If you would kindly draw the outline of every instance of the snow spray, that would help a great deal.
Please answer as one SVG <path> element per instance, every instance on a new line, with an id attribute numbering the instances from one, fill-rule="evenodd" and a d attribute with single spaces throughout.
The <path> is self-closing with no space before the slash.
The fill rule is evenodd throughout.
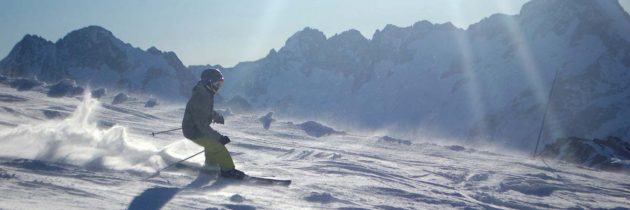
<path id="1" fill-rule="evenodd" d="M 39 121 L 19 126 L 8 130 L 0 131 L 0 140 L 2 144 L 0 148 L 0 156 L 15 158 L 21 158 L 50 161 L 75 165 L 93 169 L 103 169 L 126 170 L 145 172 L 152 172 L 165 165 L 161 152 L 156 149 L 129 141 L 125 127 L 116 125 L 108 129 L 102 129 L 98 128 L 96 121 L 92 119 L 92 114 L 100 107 L 100 103 L 89 95 L 90 91 L 87 90 L 83 100 L 77 107 L 73 114 L 61 121 Z"/>

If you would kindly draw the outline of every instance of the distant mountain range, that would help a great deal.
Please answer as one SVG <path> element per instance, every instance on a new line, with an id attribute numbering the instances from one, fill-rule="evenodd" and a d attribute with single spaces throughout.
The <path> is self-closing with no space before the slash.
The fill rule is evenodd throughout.
<path id="1" fill-rule="evenodd" d="M 275 110 L 278 114 L 327 120 L 350 127 L 384 128 L 406 130 L 422 136 L 467 139 L 472 142 L 487 141 L 502 143 L 518 148 L 533 148 L 544 116 L 543 141 L 549 142 L 558 137 L 604 138 L 609 135 L 630 139 L 630 85 L 630 17 L 616 0 L 532 0 L 524 5 L 518 15 L 495 14 L 463 30 L 449 23 L 436 25 L 423 20 L 408 27 L 387 26 L 368 39 L 354 29 L 327 38 L 321 31 L 310 28 L 295 33 L 280 50 L 271 50 L 267 56 L 256 61 L 244 62 L 225 70 L 226 84 L 220 95 L 226 99 L 246 99 L 254 108 Z M 188 95 L 199 71 L 208 66 L 185 67 L 174 53 L 151 48 L 145 51 L 124 43 L 103 28 L 92 26 L 72 32 L 54 44 L 31 34 L 23 38 L 0 64 L 0 73 L 14 77 L 36 77 L 47 82 L 69 77 L 94 86 L 112 86 L 123 89 L 181 98 Z"/>
<path id="2" fill-rule="evenodd" d="M 125 43 L 114 36 L 110 31 L 98 26 L 91 26 L 71 32 L 57 42 L 53 43 L 35 35 L 27 35 L 18 43 L 14 47 L 8 56 L 0 62 L 0 73 L 12 77 L 34 77 L 47 82 L 56 82 L 64 78 L 71 78 L 84 85 L 112 87 L 122 90 L 152 94 L 164 97 L 179 98 L 189 95 L 192 87 L 198 79 L 194 77 L 192 71 L 187 69 L 173 52 L 163 52 L 154 47 L 144 50 L 137 48 Z"/>
<path id="3" fill-rule="evenodd" d="M 255 62 L 241 63 L 228 71 L 223 96 L 230 98 L 237 95 L 246 98 L 254 107 L 262 107 L 297 116 L 333 120 L 348 127 L 365 126 L 376 130 L 382 128 L 401 128 L 414 131 L 421 136 L 467 139 L 472 142 L 483 141 L 501 142 L 516 148 L 532 148 L 535 144 L 544 115 L 546 117 L 542 141 L 549 142 L 558 137 L 575 136 L 586 138 L 606 138 L 609 134 L 630 140 L 630 26 L 630 19 L 617 0 L 532 0 L 524 5 L 518 15 L 495 14 L 464 30 L 449 24 L 433 24 L 423 20 L 405 28 L 389 25 L 375 33 L 370 40 L 354 29 L 326 38 L 324 34 L 316 29 L 306 28 L 290 37 L 284 47 Z M 557 78 L 553 92 L 551 87 L 557 73 Z M 552 99 L 546 116 L 548 98 Z"/>

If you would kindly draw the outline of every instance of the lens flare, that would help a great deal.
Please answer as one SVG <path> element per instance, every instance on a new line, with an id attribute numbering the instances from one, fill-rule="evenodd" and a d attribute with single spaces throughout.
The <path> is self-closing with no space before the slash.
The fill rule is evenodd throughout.
<path id="1" fill-rule="evenodd" d="M 478 122 L 477 132 L 482 138 L 487 135 L 487 126 L 483 118 L 484 118 L 486 112 L 482 103 L 479 81 L 474 68 L 473 57 L 473 51 L 471 45 L 470 40 L 465 31 L 456 31 L 453 35 L 454 40 L 459 48 L 458 50 L 460 67 L 464 74 L 468 88 L 465 88 L 472 112 L 474 118 L 473 122 Z M 461 22 L 465 19 L 463 15 L 463 8 L 461 8 L 461 4 L 453 1 L 448 1 L 448 6 L 449 4 L 451 18 L 455 21 Z"/>
<path id="2" fill-rule="evenodd" d="M 555 71 L 544 72 L 551 77 L 545 77 L 541 76 L 541 70 L 538 66 L 537 59 L 530 49 L 527 38 L 524 36 L 524 32 L 520 27 L 516 19 L 512 18 L 505 18 L 503 24 L 509 33 L 509 37 L 516 57 L 522 66 L 522 70 L 524 70 L 529 87 L 533 90 L 535 99 L 540 107 L 541 112 L 540 114 L 541 120 L 549 122 L 545 124 L 546 126 L 542 128 L 545 137 L 550 138 L 557 137 L 563 133 L 553 122 L 556 122 L 557 117 L 556 117 L 552 108 L 550 106 L 546 113 L 541 113 L 545 110 L 545 106 L 548 102 L 551 89 L 553 80 L 551 76 L 555 75 Z M 501 2 L 500 5 L 505 10 L 508 6 L 508 2 Z M 538 133 L 538 129 L 537 129 L 531 133 Z"/>

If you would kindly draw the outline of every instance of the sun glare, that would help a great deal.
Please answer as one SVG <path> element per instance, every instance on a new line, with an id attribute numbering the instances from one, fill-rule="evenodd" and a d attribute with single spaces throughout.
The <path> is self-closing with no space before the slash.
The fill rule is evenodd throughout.
<path id="1" fill-rule="evenodd" d="M 264 11 L 260 17 L 254 33 L 249 35 L 249 43 L 247 49 L 246 58 L 252 58 L 256 57 L 260 54 L 259 50 L 267 50 L 265 43 L 266 43 L 273 39 L 273 30 L 275 30 L 280 22 L 280 14 L 287 4 L 289 0 L 272 0 L 267 4 L 265 6 L 262 10 Z"/>
<path id="2" fill-rule="evenodd" d="M 539 69 L 537 61 L 529 46 L 528 41 L 524 36 L 524 32 L 516 21 L 515 19 L 509 18 L 507 19 L 503 19 L 505 27 L 509 33 L 514 52 L 522 67 L 525 72 L 527 81 L 529 83 L 528 87 L 532 89 L 537 104 L 541 106 L 539 110 L 545 110 L 549 100 L 550 90 L 552 86 L 552 79 L 554 78 L 543 80 L 541 73 L 541 69 Z M 548 138 L 556 136 L 560 133 L 562 133 L 554 124 L 549 122 L 556 122 L 556 117 L 551 108 L 549 106 L 549 110 L 544 113 L 540 113 L 541 121 L 543 120 L 547 122 L 543 128 L 543 136 Z M 547 74 L 554 74 L 553 69 L 542 69 Z M 500 5 L 504 9 L 508 7 L 507 2 L 501 2 Z M 537 130 L 531 133 L 538 133 L 538 127 Z"/>
<path id="3" fill-rule="evenodd" d="M 454 40 L 458 46 L 458 51 L 460 54 L 458 62 L 462 63 L 461 67 L 466 79 L 466 83 L 468 83 L 468 88 L 466 88 L 468 100 L 470 104 L 474 120 L 480 123 L 478 132 L 483 136 L 486 136 L 487 130 L 487 126 L 483 119 L 485 112 L 482 102 L 478 79 L 473 65 L 473 53 L 470 41 L 468 37 L 464 32 L 456 31 L 453 35 Z M 459 3 L 452 1 L 448 1 L 449 10 L 452 20 L 462 22 L 464 18 L 462 14 L 464 12 Z"/>

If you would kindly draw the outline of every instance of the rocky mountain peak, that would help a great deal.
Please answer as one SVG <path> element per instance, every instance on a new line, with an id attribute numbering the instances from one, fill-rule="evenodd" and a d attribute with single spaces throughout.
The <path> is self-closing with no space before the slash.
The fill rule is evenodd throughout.
<path id="1" fill-rule="evenodd" d="M 582 15 L 588 12 L 596 11 L 601 9 L 600 4 L 604 3 L 607 4 L 617 1 L 615 0 L 603 0 L 599 1 L 585 0 L 533 0 L 523 5 L 520 12 L 522 16 L 544 15 L 547 16 L 561 16 Z"/>
<path id="2" fill-rule="evenodd" d="M 351 30 L 345 31 L 340 34 L 337 34 L 333 36 L 328 40 L 329 44 L 333 46 L 330 46 L 336 48 L 343 47 L 341 48 L 346 47 L 355 48 L 365 46 L 369 44 L 369 40 L 362 35 L 358 30 L 352 29 Z"/>
<path id="3" fill-rule="evenodd" d="M 29 35 L 24 36 L 22 40 L 15 45 L 13 49 L 9 55 L 12 56 L 32 55 L 38 54 L 45 53 L 49 52 L 54 47 L 53 43 L 40 37 L 36 35 Z"/>
<path id="4" fill-rule="evenodd" d="M 181 70 L 179 69 L 184 69 L 185 67 L 183 63 L 174 52 L 170 51 L 168 51 L 163 53 L 163 56 L 169 64 L 170 65 L 176 69 Z"/>
<path id="5" fill-rule="evenodd" d="M 351 40 L 366 40 L 366 39 L 359 31 L 354 29 L 349 29 L 351 30 L 345 31 L 330 38 L 331 39 Z"/>
<path id="6" fill-rule="evenodd" d="M 320 31 L 316 29 L 308 27 L 307 27 L 302 30 L 297 32 L 292 36 L 288 39 L 290 40 L 295 39 L 305 39 L 320 40 L 324 40 L 327 38 L 326 37 L 323 32 Z"/>
<path id="7" fill-rule="evenodd" d="M 162 54 L 162 51 L 161 51 L 155 47 L 153 46 L 149 48 L 148 47 L 147 52 L 151 54 L 156 55 Z"/>
<path id="8" fill-rule="evenodd" d="M 19 43 L 21 45 L 39 46 L 44 45 L 49 45 L 53 44 L 53 43 L 39 36 L 36 35 L 26 34 Z"/>
<path id="9" fill-rule="evenodd" d="M 396 36 L 400 36 L 405 31 L 404 28 L 399 27 L 395 25 L 389 24 L 385 26 L 386 27 L 382 30 L 378 30 L 374 33 L 373 40 L 375 40 L 387 37 Z"/>
<path id="10" fill-rule="evenodd" d="M 292 36 L 287 40 L 284 48 L 293 51 L 311 50 L 320 46 L 326 41 L 326 37 L 323 32 L 319 31 L 319 30 L 307 27 L 300 31 L 299 31 Z"/>
<path id="11" fill-rule="evenodd" d="M 84 66 L 92 68 L 97 68 L 103 64 L 119 72 L 124 72 L 128 70 L 131 65 L 128 60 L 128 54 L 125 52 L 133 47 L 124 43 L 113 35 L 111 32 L 99 26 L 89 26 L 71 32 L 57 42 L 56 46 L 60 59 L 72 66 Z"/>
<path id="12" fill-rule="evenodd" d="M 117 39 L 114 35 L 113 33 L 102 27 L 98 26 L 90 26 L 83 28 L 73 31 L 69 33 L 63 38 L 66 39 L 71 39 L 69 40 L 78 39 L 86 39 L 89 41 L 95 42 L 103 40 Z"/>
<path id="13" fill-rule="evenodd" d="M 52 74 L 41 74 L 41 68 L 51 68 L 54 63 L 54 59 L 51 58 L 51 55 L 55 54 L 55 47 L 53 43 L 38 36 L 34 35 L 25 35 L 22 40 L 15 45 L 7 57 L 0 61 L 0 74 L 2 74 L 13 77 L 37 77 L 45 79 L 54 78 L 58 78 Z"/>
<path id="14" fill-rule="evenodd" d="M 113 33 L 99 26 L 89 26 L 71 32 L 64 37 L 61 41 L 64 42 L 80 42 L 84 43 L 87 42 L 96 43 L 104 41 L 111 41 L 115 40 L 120 41 L 113 34 Z"/>
<path id="15" fill-rule="evenodd" d="M 434 24 L 428 21 L 418 21 L 413 26 L 405 27 L 399 27 L 395 25 L 390 24 L 386 25 L 383 30 L 377 30 L 374 34 L 372 40 L 377 43 L 381 43 L 386 42 L 393 40 L 411 40 L 416 39 L 420 37 L 429 32 L 450 31 L 454 31 L 459 29 L 449 22 L 441 24 Z"/>
<path id="16" fill-rule="evenodd" d="M 153 46 L 149 48 L 145 51 L 152 55 L 162 56 L 169 64 L 170 65 L 177 69 L 187 68 L 184 65 L 174 52 L 170 51 L 168 51 L 164 52 Z"/>
<path id="17" fill-rule="evenodd" d="M 626 25 L 630 23 L 628 15 L 617 0 L 600 0 L 596 1 L 588 0 L 532 0 L 524 5 L 521 10 L 519 15 L 521 23 L 532 26 L 538 26 L 542 30 L 551 30 L 558 31 L 568 27 L 576 20 L 583 27 L 586 25 L 591 25 L 589 28 L 597 27 L 599 25 L 615 25 L 615 27 L 620 27 L 618 24 Z M 621 26 L 624 30 L 628 30 L 628 26 Z"/>
<path id="18" fill-rule="evenodd" d="M 412 28 L 417 29 L 431 28 L 434 24 L 433 24 L 430 22 L 426 20 L 421 20 L 423 21 L 419 21 L 413 24 Z"/>

